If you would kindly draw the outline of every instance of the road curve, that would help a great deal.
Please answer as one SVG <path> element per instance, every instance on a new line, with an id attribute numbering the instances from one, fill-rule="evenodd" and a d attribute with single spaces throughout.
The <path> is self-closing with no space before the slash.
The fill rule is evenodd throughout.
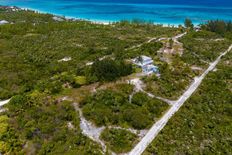
<path id="1" fill-rule="evenodd" d="M 173 105 L 163 116 L 160 120 L 155 123 L 152 127 L 142 139 L 132 150 L 132 151 L 127 154 L 131 155 L 141 155 L 149 145 L 155 138 L 158 134 L 164 127 L 169 120 L 180 108 L 189 97 L 194 93 L 208 73 L 214 69 L 221 59 L 221 57 L 225 55 L 231 50 L 232 50 L 232 45 L 223 53 L 212 63 L 210 65 L 206 71 L 199 77 L 196 77 L 193 82 L 190 86 L 185 92 Z"/>

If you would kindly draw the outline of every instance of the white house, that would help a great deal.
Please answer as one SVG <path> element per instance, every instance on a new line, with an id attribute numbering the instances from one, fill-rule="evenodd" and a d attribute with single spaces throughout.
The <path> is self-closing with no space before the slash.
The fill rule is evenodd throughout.
<path id="1" fill-rule="evenodd" d="M 158 67 L 154 65 L 153 66 L 153 62 L 152 58 L 151 58 L 147 56 L 142 55 L 142 56 L 136 58 L 132 60 L 134 64 L 142 68 L 143 73 L 147 74 L 158 73 Z"/>

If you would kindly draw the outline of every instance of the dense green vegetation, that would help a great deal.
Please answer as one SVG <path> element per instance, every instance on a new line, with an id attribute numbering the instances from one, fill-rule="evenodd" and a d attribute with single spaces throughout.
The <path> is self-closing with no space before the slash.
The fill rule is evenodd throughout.
<path id="1" fill-rule="evenodd" d="M 126 64 L 125 62 L 121 61 L 106 59 L 107 60 L 98 61 L 94 62 L 91 68 L 90 75 L 88 75 L 86 76 L 91 78 L 90 79 L 96 78 L 96 80 L 101 81 L 111 81 L 115 80 L 119 77 L 128 75 L 132 73 L 132 65 L 130 64 Z"/>
<path id="2" fill-rule="evenodd" d="M 194 27 L 194 26 L 191 20 L 187 18 L 186 20 L 185 18 L 184 24 L 186 28 L 188 28 L 193 29 Z"/>
<path id="3" fill-rule="evenodd" d="M 24 11 L 19 8 L 14 8 L 15 10 L 19 10 L 14 12 L 11 8 L 5 7 L 0 6 L 0 18 L 1 20 L 5 20 L 14 23 L 37 23 L 35 24 L 39 23 L 50 22 L 54 22 L 53 18 L 52 20 L 53 15 L 49 14 L 42 14 L 36 13 L 33 11 L 27 10 L 29 11 Z"/>
<path id="4" fill-rule="evenodd" d="M 23 11 L 13 12 L 8 10 L 8 11 L 0 11 L 0 19 L 5 19 L 13 24 L 0 25 L 0 76 L 0 99 L 8 98 L 14 95 L 30 91 L 34 89 L 34 85 L 40 81 L 46 81 L 50 78 L 58 76 L 64 72 L 68 75 L 73 76 L 79 76 L 79 72 L 77 68 L 83 68 L 85 63 L 89 61 L 93 61 L 106 55 L 115 55 L 116 58 L 125 58 L 134 57 L 140 54 L 138 51 L 125 51 L 125 49 L 144 42 L 153 37 L 168 36 L 172 36 L 180 31 L 176 28 L 171 28 L 146 24 L 130 23 L 126 22 L 116 23 L 112 25 L 99 25 L 84 21 L 74 21 L 66 20 L 62 22 L 58 22 L 53 20 L 51 15 L 45 14 L 38 14 L 31 11 Z M 57 62 L 65 57 L 70 57 L 73 59 L 68 62 Z M 72 78 L 71 85 L 76 86 L 76 85 Z M 61 82 L 59 78 L 57 82 Z"/>
<path id="5" fill-rule="evenodd" d="M 219 35 L 218 34 L 207 31 L 199 31 L 197 32 L 190 32 L 180 40 L 183 44 L 185 49 L 185 51 L 182 57 L 182 60 L 186 63 L 192 65 L 204 67 L 208 66 L 207 62 L 208 63 L 211 62 L 217 58 L 220 53 L 226 50 L 229 46 L 231 42 L 230 40 L 224 39 Z"/>
<path id="6" fill-rule="evenodd" d="M 156 99 L 149 98 L 146 94 L 142 93 L 136 93 L 132 99 L 132 103 L 129 103 L 129 96 L 131 92 L 128 89 L 131 89 L 130 86 L 122 85 L 120 89 L 116 90 L 102 90 L 93 95 L 88 97 L 81 103 L 83 111 L 84 116 L 89 120 L 93 121 L 97 126 L 108 125 L 117 125 L 125 127 L 132 127 L 136 129 L 143 129 L 149 127 L 154 121 L 158 119 L 161 115 L 168 107 L 168 105 Z M 127 86 L 127 90 L 125 88 Z"/>
<path id="7" fill-rule="evenodd" d="M 189 65 L 184 63 L 181 59 L 181 58 L 177 56 L 174 60 L 171 65 L 166 64 L 168 63 L 163 63 L 159 65 L 160 74 L 160 78 L 155 75 L 143 78 L 144 81 L 147 85 L 146 90 L 149 91 L 158 96 L 171 99 L 177 99 L 186 88 L 189 84 L 194 76 L 195 75 L 193 71 L 191 70 Z"/>
<path id="8" fill-rule="evenodd" d="M 0 117 L 1 128 L 0 132 L 0 147 L 1 153 L 6 154 L 19 154 L 17 153 L 26 154 L 71 154 L 101 154 L 99 147 L 89 139 L 82 135 L 79 126 L 79 120 L 78 113 L 74 109 L 70 102 L 65 101 L 61 102 L 53 97 L 43 94 L 36 92 L 26 95 L 17 95 L 12 98 L 10 102 L 7 106 L 8 110 L 5 114 Z"/>
<path id="9" fill-rule="evenodd" d="M 150 98 L 146 94 L 139 92 L 133 95 L 130 104 L 129 97 L 133 91 L 133 86 L 126 84 L 114 84 L 119 82 L 119 78 L 131 74 L 134 70 L 127 60 L 142 55 L 151 56 L 159 67 L 160 77 L 154 76 L 147 77 L 142 80 L 147 84 L 147 90 L 159 96 L 172 99 L 176 99 L 189 84 L 194 76 L 200 74 L 192 71 L 191 66 L 198 66 L 203 68 L 217 57 L 219 53 L 225 50 L 231 42 L 231 23 L 224 23 L 222 35 L 220 25 L 221 21 L 211 21 L 203 27 L 204 31 L 194 32 L 189 29 L 189 33 L 180 40 L 183 44 L 185 50 L 182 55 L 170 54 L 171 59 L 170 63 L 163 61 L 157 51 L 165 45 L 160 42 L 147 42 L 152 38 L 171 37 L 180 33 L 183 29 L 167 27 L 145 23 L 136 20 L 131 22 L 123 21 L 109 25 L 93 24 L 91 22 L 72 20 L 55 21 L 52 15 L 36 13 L 32 11 L 13 11 L 9 8 L 0 7 L 0 20 L 8 20 L 10 24 L 0 25 L 0 100 L 13 97 L 7 106 L 8 110 L 0 114 L 0 149 L 3 154 L 94 154 L 102 154 L 98 145 L 80 133 L 78 114 L 73 107 L 71 102 L 61 100 L 61 94 L 75 95 L 67 93 L 73 90 L 82 91 L 81 86 L 88 96 L 77 94 L 85 99 L 80 103 L 84 116 L 98 126 L 111 125 L 141 129 L 149 128 L 168 108 L 167 104 L 159 100 Z M 183 129 L 191 128 L 198 139 L 203 140 L 203 146 L 207 145 L 209 149 L 205 149 L 206 153 L 218 149 L 225 153 L 230 152 L 218 145 L 213 137 L 228 137 L 226 124 L 230 118 L 230 105 L 219 101 L 230 103 L 231 87 L 231 81 L 222 81 L 231 76 L 230 63 L 221 65 L 219 71 L 211 74 L 199 92 L 188 103 L 182 115 L 177 116 L 173 126 L 165 130 L 175 131 L 175 136 L 181 133 L 181 142 L 169 141 L 169 137 L 161 134 L 161 141 L 168 138 L 168 146 L 165 142 L 164 150 L 172 152 L 178 145 L 178 151 L 182 154 L 184 147 L 189 144 L 192 148 L 199 144 L 193 139 L 190 143 L 181 144 L 190 135 Z M 131 148 L 135 141 L 136 136 L 124 130 L 108 129 L 103 132 L 101 137 L 114 152 L 126 152 Z M 149 148 L 148 152 L 160 152 L 160 148 L 156 142 Z M 186 119 L 181 131 L 175 128 L 176 124 L 184 120 L 180 116 Z M 222 138 L 221 144 L 229 145 L 228 139 Z M 204 135 L 197 134 L 201 127 L 205 129 Z M 68 56 L 71 61 L 58 61 Z M 196 112 L 188 116 L 190 107 Z M 90 93 L 95 90 L 95 86 L 100 88 L 94 94 Z M 172 39 L 168 39 L 170 46 L 174 43 Z M 197 121 L 189 123 L 193 116 Z M 189 154 L 200 151 L 192 149 Z M 195 110 L 190 102 L 196 104 Z M 201 121 L 209 119 L 211 123 Z M 211 135 L 206 132 L 213 130 Z M 207 135 L 211 140 L 204 139 Z M 185 25 L 191 25 L 188 20 Z M 203 124 L 196 124 L 200 120 Z M 221 85 L 216 87 L 216 82 Z M 89 61 L 92 65 L 86 65 Z M 112 87 L 106 87 L 111 83 Z M 208 116 L 202 115 L 208 112 Z M 216 123 L 221 124 L 218 128 Z M 164 146 L 163 142 L 158 144 Z M 197 115 L 196 111 L 201 111 Z M 217 92 L 215 96 L 212 95 Z"/>
<path id="10" fill-rule="evenodd" d="M 143 44 L 138 50 L 137 48 L 138 52 L 136 53 L 140 54 L 137 56 L 142 55 L 155 56 L 157 55 L 157 51 L 164 46 L 163 45 L 161 42 L 151 42 L 149 43 Z"/>
<path id="11" fill-rule="evenodd" d="M 219 35 L 223 36 L 227 38 L 232 39 L 232 23 L 231 21 L 227 22 L 220 20 L 210 20 L 212 21 L 208 21 L 207 24 L 202 25 L 201 27 L 206 30 L 217 33 Z"/>
<path id="12" fill-rule="evenodd" d="M 231 136 L 232 125 L 231 121 L 232 117 L 231 112 L 232 114 L 232 88 L 231 78 L 232 68 L 231 60 L 232 58 L 232 50 L 226 57 L 224 57 L 222 61 L 217 67 L 218 70 L 209 74 L 203 82 L 198 91 L 187 101 L 176 115 L 170 120 L 165 128 L 161 132 L 146 151 L 143 155 L 156 154 L 231 154 Z"/>
<path id="13" fill-rule="evenodd" d="M 12 24 L 0 25 L 0 99 L 5 99 L 14 96 L 8 106 L 8 111 L 2 114 L 0 120 L 1 129 L 0 140 L 1 153 L 8 153 L 12 154 L 19 153 L 26 154 L 30 153 L 35 154 L 101 154 L 98 146 L 89 139 L 81 134 L 79 127 L 79 120 L 78 116 L 70 102 L 61 102 L 57 99 L 62 91 L 72 87 L 77 88 L 83 85 L 98 81 L 107 81 L 116 80 L 118 77 L 127 75 L 131 73 L 132 69 L 131 65 L 126 63 L 123 59 L 134 57 L 141 54 L 142 51 L 136 50 L 125 50 L 142 43 L 153 37 L 172 36 L 180 31 L 176 28 L 166 28 L 149 24 L 122 22 L 111 25 L 99 25 L 84 21 L 78 21 L 66 20 L 59 22 L 52 19 L 53 16 L 48 14 L 39 14 L 32 11 L 18 11 L 14 12 L 7 8 L 1 8 L 0 13 L 0 19 L 9 21 Z M 116 104 L 108 109 L 114 110 L 113 114 L 121 117 L 115 117 L 114 120 L 123 122 L 111 124 L 124 124 L 123 126 L 134 126 L 138 128 L 145 128 L 169 106 L 159 101 L 154 100 L 149 102 L 150 106 L 146 103 L 142 106 L 135 105 L 128 102 L 129 94 L 134 90 L 132 86 L 115 86 L 111 91 L 104 94 L 108 96 L 112 95 L 112 99 L 106 97 L 110 104 Z M 139 120 L 141 114 L 144 121 L 139 124 L 132 120 L 124 121 L 123 115 L 118 109 L 123 109 L 124 116 L 128 107 L 132 107 L 128 114 L 132 114 L 135 119 Z M 152 54 L 152 47 L 160 48 L 162 44 L 156 43 L 145 45 L 150 47 L 146 52 Z M 106 55 L 112 56 L 115 61 L 108 59 L 101 61 L 96 60 Z M 147 119 L 145 114 L 148 109 L 151 111 L 157 111 L 157 114 L 150 114 Z M 66 62 L 58 61 L 66 57 L 71 57 L 70 61 Z M 85 66 L 86 63 L 93 61 L 95 65 L 89 66 Z M 102 102 L 105 97 L 103 95 L 97 101 Z M 85 105 L 82 107 L 88 111 L 88 109 Z M 113 118 L 111 114 L 108 118 Z M 143 50 L 147 49 L 144 45 Z"/>
<path id="14" fill-rule="evenodd" d="M 102 134 L 101 137 L 106 143 L 109 148 L 114 152 L 117 153 L 121 153 L 130 151 L 135 143 L 136 143 L 136 135 L 130 132 L 123 129 L 105 129 Z"/>
<path id="15" fill-rule="evenodd" d="M 149 91 L 158 96 L 171 99 L 177 99 L 189 85 L 193 79 L 193 77 L 199 75 L 203 69 L 207 67 L 209 63 L 213 61 L 218 57 L 220 53 L 225 51 L 231 43 L 231 41 L 227 39 L 223 38 L 219 35 L 213 32 L 205 31 L 200 31 L 196 32 L 191 30 L 189 33 L 179 40 L 183 43 L 184 51 L 181 56 L 176 55 L 172 57 L 172 62 L 168 64 L 163 62 L 158 63 L 160 73 L 160 77 L 158 78 L 155 76 L 147 77 L 143 79 L 147 85 L 146 90 Z M 194 71 L 191 67 L 198 67 L 199 69 L 198 71 Z"/>

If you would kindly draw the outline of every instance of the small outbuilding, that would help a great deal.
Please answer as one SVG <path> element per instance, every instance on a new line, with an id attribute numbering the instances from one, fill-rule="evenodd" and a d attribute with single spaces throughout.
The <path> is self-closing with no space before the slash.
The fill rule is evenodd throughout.
<path id="1" fill-rule="evenodd" d="M 64 62 L 71 61 L 73 59 L 70 57 L 65 57 L 62 59 L 58 60 L 58 62 Z"/>

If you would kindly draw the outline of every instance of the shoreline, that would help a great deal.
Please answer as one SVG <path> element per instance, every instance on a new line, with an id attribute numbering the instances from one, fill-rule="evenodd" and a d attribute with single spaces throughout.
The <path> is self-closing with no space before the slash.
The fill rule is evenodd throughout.
<path id="1" fill-rule="evenodd" d="M 46 14 L 50 14 L 57 17 L 61 17 L 68 20 L 75 20 L 91 22 L 93 24 L 112 25 L 110 24 L 116 23 L 122 21 L 124 21 L 123 19 L 118 21 L 117 20 L 113 21 L 101 20 L 92 19 L 82 18 L 71 16 L 67 16 L 56 13 L 49 12 L 43 11 L 37 9 L 29 8 L 22 8 L 18 7 L 21 9 L 25 11 L 33 11 L 37 13 Z M 184 26 L 184 23 L 180 24 L 163 23 L 153 22 L 153 25 L 162 25 L 164 27 L 178 27 L 179 25 Z M 144 23 L 149 23 L 149 21 L 145 21 Z M 197 24 L 193 26 L 196 26 L 200 24 L 200 23 Z M 130 20 L 124 20 L 126 21 L 130 22 Z M 131 22 L 133 20 L 132 18 Z"/>
<path id="2" fill-rule="evenodd" d="M 32 11 L 36 13 L 43 14 L 49 14 L 55 17 L 59 17 L 64 19 L 66 20 L 83 21 L 89 22 L 93 24 L 108 25 L 110 25 L 119 22 L 123 21 L 127 21 L 129 22 L 133 21 L 133 19 L 131 20 L 123 20 L 125 19 L 112 21 L 108 20 L 100 20 L 92 19 L 82 18 L 71 16 L 67 16 L 57 13 L 49 12 L 45 11 L 41 11 L 41 10 L 28 7 L 9 6 L 0 5 L 0 7 L 4 7 L 14 9 L 12 8 L 17 8 L 24 11 Z M 179 25 L 184 26 L 184 20 L 183 23 L 177 24 L 176 22 L 175 24 L 171 23 L 164 23 L 154 22 L 151 24 L 155 25 L 159 25 L 163 27 L 173 27 L 177 28 Z M 195 23 L 194 26 L 197 26 L 201 23 Z M 144 23 L 148 23 L 150 22 L 145 20 Z"/>

